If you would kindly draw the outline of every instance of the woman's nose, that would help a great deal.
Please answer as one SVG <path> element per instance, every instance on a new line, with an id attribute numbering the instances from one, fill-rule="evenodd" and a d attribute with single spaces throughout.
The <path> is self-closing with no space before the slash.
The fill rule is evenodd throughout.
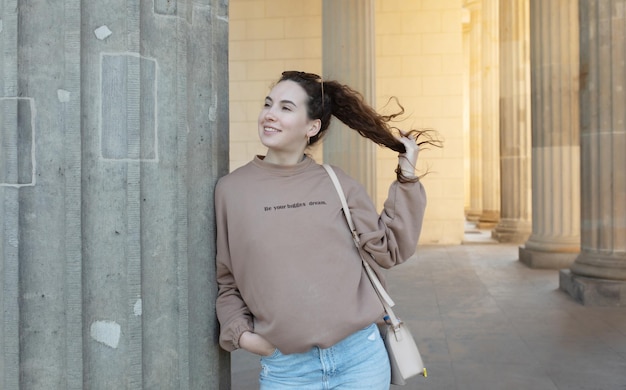
<path id="1" fill-rule="evenodd" d="M 272 121 L 276 119 L 276 116 L 273 109 L 271 107 L 266 110 L 264 117 L 269 120 L 273 120 Z"/>

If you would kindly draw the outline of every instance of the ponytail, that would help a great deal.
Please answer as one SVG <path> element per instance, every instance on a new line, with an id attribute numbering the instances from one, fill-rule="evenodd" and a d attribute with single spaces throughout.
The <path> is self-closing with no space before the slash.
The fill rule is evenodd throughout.
<path id="1" fill-rule="evenodd" d="M 406 153 L 405 146 L 394 136 L 396 132 L 406 136 L 415 135 L 418 146 L 426 145 L 442 147 L 442 141 L 437 138 L 433 129 L 419 130 L 415 129 L 405 132 L 388 124 L 404 113 L 404 108 L 395 97 L 390 98 L 401 108 L 398 112 L 388 115 L 380 115 L 367 103 L 359 92 L 334 80 L 322 80 L 320 76 L 310 73 L 294 71 L 285 71 L 279 81 L 290 80 L 299 84 L 305 91 L 309 97 L 308 108 L 309 119 L 321 119 L 321 125 L 320 130 L 316 136 L 310 138 L 309 145 L 314 145 L 323 137 L 333 116 L 350 128 L 379 145 L 401 153 Z M 414 182 L 421 178 L 406 178 L 397 166 L 396 171 L 398 182 Z"/>

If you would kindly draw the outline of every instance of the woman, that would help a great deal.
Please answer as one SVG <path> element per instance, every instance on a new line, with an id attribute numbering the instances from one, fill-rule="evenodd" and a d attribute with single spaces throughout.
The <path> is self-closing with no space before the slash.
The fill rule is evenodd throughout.
<path id="1" fill-rule="evenodd" d="M 383 308 L 363 268 L 341 209 L 340 200 L 326 171 L 305 154 L 305 150 L 320 141 L 333 116 L 372 141 L 399 152 L 398 179 L 391 186 L 383 212 L 379 215 L 363 187 L 340 169 L 336 168 L 364 249 L 371 254 L 379 270 L 401 263 L 414 254 L 421 228 L 426 199 L 424 190 L 414 172 L 419 149 L 416 138 L 427 133 L 416 131 L 394 136 L 388 122 L 398 115 L 381 116 L 365 103 L 357 92 L 335 81 L 322 81 L 319 76 L 309 73 L 290 71 L 284 72 L 267 97 L 258 119 L 258 134 L 268 152 L 220 179 L 216 188 L 215 199 L 217 226 L 217 313 L 221 326 L 220 345 L 229 352 L 239 348 L 261 356 L 260 389 L 388 389 L 390 380 L 389 360 L 376 324 L 383 317 Z"/>

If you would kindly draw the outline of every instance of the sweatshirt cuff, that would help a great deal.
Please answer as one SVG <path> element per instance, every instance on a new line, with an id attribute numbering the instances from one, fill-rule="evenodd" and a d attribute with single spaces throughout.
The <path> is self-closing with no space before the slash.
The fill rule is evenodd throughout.
<path id="1" fill-rule="evenodd" d="M 220 339 L 220 344 L 225 351 L 231 352 L 235 350 L 240 348 L 239 343 L 240 336 L 246 331 L 253 331 L 253 326 L 252 322 L 247 318 L 241 318 L 234 321 L 222 332 Z"/>

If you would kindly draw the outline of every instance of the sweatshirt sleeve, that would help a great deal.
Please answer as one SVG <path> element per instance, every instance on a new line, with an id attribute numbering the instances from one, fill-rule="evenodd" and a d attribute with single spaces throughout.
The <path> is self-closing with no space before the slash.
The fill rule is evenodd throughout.
<path id="1" fill-rule="evenodd" d="M 241 295 L 232 272 L 228 235 L 228 228 L 226 216 L 226 207 L 224 195 L 218 183 L 215 193 L 215 204 L 217 236 L 216 249 L 216 276 L 218 288 L 216 307 L 217 316 L 220 323 L 220 331 L 219 342 L 222 348 L 229 352 L 239 348 L 239 338 L 244 331 L 253 331 L 253 322 L 251 314 Z"/>
<path id="2" fill-rule="evenodd" d="M 369 253 L 377 264 L 384 268 L 390 268 L 404 262 L 415 253 L 422 226 L 426 204 L 426 195 L 425 190 L 421 182 L 409 183 L 400 183 L 394 180 L 389 189 L 388 196 L 384 204 L 382 212 L 378 215 L 369 197 L 363 189 L 353 188 L 353 194 L 346 194 L 353 199 L 348 201 L 357 231 L 360 237 L 362 247 Z M 366 207 L 368 202 L 371 204 L 370 208 Z"/>

